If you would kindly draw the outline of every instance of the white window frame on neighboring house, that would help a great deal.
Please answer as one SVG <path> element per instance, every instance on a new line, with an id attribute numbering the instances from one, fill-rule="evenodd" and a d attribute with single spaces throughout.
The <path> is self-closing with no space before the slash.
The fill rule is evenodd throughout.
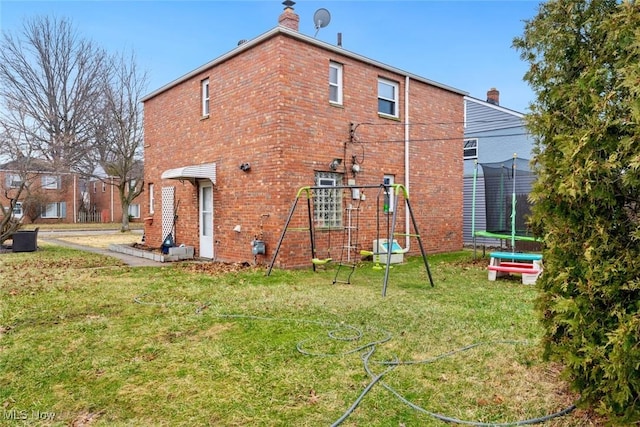
<path id="1" fill-rule="evenodd" d="M 55 190 L 60 189 L 60 178 L 59 176 L 51 175 L 42 175 L 41 180 L 41 188 L 44 189 L 51 190 Z"/>
<path id="2" fill-rule="evenodd" d="M 202 112 L 202 117 L 209 117 L 210 113 L 210 83 L 209 78 L 201 80 L 201 98 L 202 106 L 201 104 Z"/>
<path id="3" fill-rule="evenodd" d="M 334 61 L 330 61 L 329 68 L 329 99 L 330 103 L 338 105 L 343 105 L 343 65 Z"/>
<path id="4" fill-rule="evenodd" d="M 152 214 L 154 213 L 155 205 L 154 185 L 155 184 L 152 183 L 148 184 L 149 200 L 149 213 Z"/>
<path id="5" fill-rule="evenodd" d="M 318 228 L 331 228 L 342 227 L 342 190 L 331 187 L 342 186 L 342 174 L 331 172 L 316 172 L 315 177 L 316 186 L 321 187 L 327 187 L 327 189 L 316 189 L 313 200 L 314 206 L 314 219 L 315 223 Z"/>
<path id="6" fill-rule="evenodd" d="M 381 115 L 395 118 L 399 117 L 398 109 L 399 101 L 399 83 L 383 78 L 378 78 L 378 113 Z"/>
<path id="7" fill-rule="evenodd" d="M 133 218 L 140 218 L 140 205 L 138 204 L 130 204 L 128 210 L 128 215 Z"/>
<path id="8" fill-rule="evenodd" d="M 51 203 L 47 203 L 43 208 L 42 212 L 41 217 L 47 219 L 66 218 L 66 202 L 55 202 Z"/>
<path id="9" fill-rule="evenodd" d="M 13 209 L 13 217 L 17 219 L 18 219 L 22 218 L 24 214 L 23 207 L 23 203 L 21 202 L 16 202 L 16 203 Z"/>
<path id="10" fill-rule="evenodd" d="M 467 160 L 478 159 L 478 138 L 467 138 L 469 139 L 464 139 L 463 144 L 463 159 Z"/>
<path id="11" fill-rule="evenodd" d="M 6 175 L 6 186 L 9 188 L 19 188 L 23 181 L 20 175 L 18 174 L 14 174 L 10 173 Z"/>

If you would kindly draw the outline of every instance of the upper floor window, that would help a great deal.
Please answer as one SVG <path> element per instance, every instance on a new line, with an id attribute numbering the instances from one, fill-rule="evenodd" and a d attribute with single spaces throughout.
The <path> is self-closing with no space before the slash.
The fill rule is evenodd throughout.
<path id="1" fill-rule="evenodd" d="M 464 160 L 471 159 L 478 159 L 478 141 L 475 137 L 474 139 L 468 139 L 464 140 L 463 156 Z"/>
<path id="2" fill-rule="evenodd" d="M 202 117 L 208 117 L 210 113 L 210 103 L 209 80 L 208 78 L 201 81 L 201 87 L 202 109 Z"/>
<path id="3" fill-rule="evenodd" d="M 342 91 L 343 93 L 343 85 L 342 81 L 343 69 L 343 65 L 339 63 L 335 62 L 330 62 L 329 69 L 329 102 L 337 104 L 342 104 L 343 100 Z"/>
<path id="4" fill-rule="evenodd" d="M 398 83 L 386 79 L 378 78 L 378 113 L 394 117 L 398 117 L 398 97 L 399 87 Z"/>
<path id="5" fill-rule="evenodd" d="M 41 178 L 41 187 L 44 189 L 59 189 L 60 187 L 60 181 L 59 177 L 51 175 L 43 175 Z"/>
<path id="6" fill-rule="evenodd" d="M 16 188 L 20 187 L 23 181 L 20 175 L 18 174 L 7 174 L 6 177 L 6 187 L 9 188 Z"/>
<path id="7" fill-rule="evenodd" d="M 314 217 L 317 226 L 321 228 L 338 227 L 342 227 L 342 190 L 334 187 L 342 185 L 342 175 L 338 173 L 326 172 L 317 172 L 315 177 L 317 186 L 322 187 L 327 187 L 316 190 L 313 200 L 314 202 Z"/>

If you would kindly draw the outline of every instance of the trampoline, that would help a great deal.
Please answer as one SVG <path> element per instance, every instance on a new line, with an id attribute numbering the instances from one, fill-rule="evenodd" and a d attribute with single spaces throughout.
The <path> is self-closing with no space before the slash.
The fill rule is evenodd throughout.
<path id="1" fill-rule="evenodd" d="M 512 158 L 499 162 L 475 164 L 473 180 L 472 211 L 472 233 L 475 249 L 476 243 L 476 237 L 483 237 L 511 241 L 511 247 L 515 248 L 515 241 L 527 241 L 534 242 L 539 240 L 531 234 L 526 222 L 531 210 L 531 204 L 528 199 L 535 176 L 530 169 L 528 159 L 519 159 L 516 154 Z M 482 167 L 482 177 L 484 181 L 486 230 L 475 230 L 476 210 L 476 191 L 478 176 L 478 166 Z"/>

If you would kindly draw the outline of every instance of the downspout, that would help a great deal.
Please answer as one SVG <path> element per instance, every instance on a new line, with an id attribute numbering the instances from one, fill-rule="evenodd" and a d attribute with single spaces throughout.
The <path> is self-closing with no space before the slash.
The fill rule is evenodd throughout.
<path id="1" fill-rule="evenodd" d="M 111 184 L 110 187 L 110 203 L 111 219 L 111 223 L 115 222 L 114 221 L 114 206 L 113 181 L 113 177 L 110 177 Z"/>
<path id="2" fill-rule="evenodd" d="M 405 157 L 404 161 L 405 165 L 405 183 L 404 185 L 408 195 L 410 195 L 410 181 L 409 177 L 410 169 L 409 143 L 410 139 L 409 120 L 409 88 L 410 80 L 409 76 L 405 76 L 405 110 L 404 114 L 405 120 L 404 132 L 405 132 L 404 138 L 405 140 L 404 145 L 405 145 L 404 149 Z M 409 210 L 405 208 L 405 250 L 410 250 L 410 214 Z"/>
<path id="3" fill-rule="evenodd" d="M 73 174 L 73 222 L 77 224 L 77 191 L 76 184 L 77 186 L 76 174 Z"/>

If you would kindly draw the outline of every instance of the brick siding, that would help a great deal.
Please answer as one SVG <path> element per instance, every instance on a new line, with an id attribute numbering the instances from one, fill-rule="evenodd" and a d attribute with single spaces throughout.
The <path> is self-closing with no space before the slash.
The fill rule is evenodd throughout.
<path id="1" fill-rule="evenodd" d="M 199 254 L 198 187 L 195 181 L 161 180 L 162 171 L 189 165 L 215 162 L 218 168 L 214 189 L 214 234 L 216 259 L 224 261 L 245 261 L 269 264 L 298 188 L 313 185 L 315 171 L 330 171 L 329 164 L 334 157 L 344 159 L 337 172 L 344 172 L 344 183 L 353 178 L 357 185 L 380 185 L 384 174 L 394 175 L 396 183 L 405 184 L 404 152 L 405 126 L 405 77 L 350 55 L 342 55 L 281 32 L 211 68 L 145 100 L 145 182 L 154 184 L 155 212 L 150 215 L 147 201 L 141 203 L 142 217 L 153 216 L 154 223 L 145 227 L 146 242 L 151 246 L 161 246 L 161 187 L 175 186 L 178 206 L 176 229 L 177 244 L 193 245 Z M 410 200 L 427 252 L 439 252 L 462 249 L 462 178 L 463 100 L 461 94 L 410 78 L 409 83 L 409 148 L 410 167 L 409 182 Z M 276 265 L 284 267 L 310 265 L 309 232 L 287 232 Z M 364 249 L 369 249 L 377 233 L 376 212 L 377 189 L 368 189 L 359 214 L 358 239 Z M 377 113 L 377 84 L 379 76 L 399 83 L 399 120 L 381 117 Z M 328 103 L 328 77 L 330 60 L 343 64 L 343 106 Z M 329 237 L 335 259 L 339 254 L 343 232 L 318 232 L 317 252 L 326 252 Z M 207 77 L 210 82 L 210 117 L 201 118 L 201 81 Z M 299 202 L 291 227 L 304 227 L 307 222 L 306 198 Z M 257 236 L 266 242 L 267 254 L 253 259 L 250 242 Z M 362 171 L 354 177 L 350 171 L 352 155 L 361 160 Z M 401 196 L 396 231 L 404 231 L 404 209 Z M 355 142 L 350 142 L 350 123 L 358 124 Z M 411 253 L 420 253 L 416 241 L 412 238 Z M 238 167 L 249 162 L 252 168 L 246 173 Z M 241 232 L 233 232 L 235 225 L 241 225 Z"/>

